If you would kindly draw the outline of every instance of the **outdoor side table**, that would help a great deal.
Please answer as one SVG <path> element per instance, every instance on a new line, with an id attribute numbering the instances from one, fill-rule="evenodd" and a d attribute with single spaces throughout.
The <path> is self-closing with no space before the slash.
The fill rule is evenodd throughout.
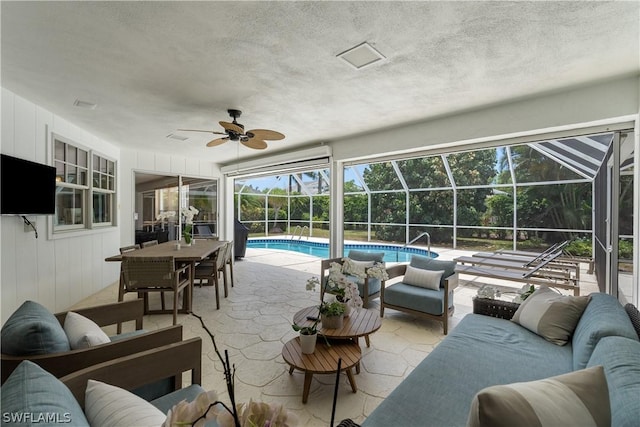
<path id="1" fill-rule="evenodd" d="M 360 347 L 356 342 L 349 340 L 336 340 L 332 341 L 329 347 L 322 338 L 318 338 L 314 353 L 310 354 L 303 354 L 301 350 L 299 337 L 295 337 L 286 343 L 283 348 L 282 353 L 283 358 L 290 367 L 289 374 L 293 374 L 294 368 L 303 371 L 305 375 L 304 380 L 302 402 L 306 403 L 308 399 L 313 374 L 329 374 L 337 372 L 338 364 L 338 360 L 342 359 L 340 371 L 345 371 L 352 389 L 353 393 L 357 393 L 357 388 L 354 376 L 351 368 L 359 363 L 361 358 L 361 351 Z"/>

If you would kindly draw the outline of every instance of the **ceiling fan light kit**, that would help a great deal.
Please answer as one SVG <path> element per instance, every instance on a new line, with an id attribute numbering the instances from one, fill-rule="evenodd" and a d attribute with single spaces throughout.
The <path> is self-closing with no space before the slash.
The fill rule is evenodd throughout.
<path id="1" fill-rule="evenodd" d="M 281 140 L 286 137 L 280 132 L 264 129 L 254 129 L 245 132 L 243 124 L 237 122 L 237 118 L 241 116 L 242 111 L 234 109 L 229 109 L 228 112 L 233 121 L 232 122 L 220 121 L 219 124 L 224 128 L 225 132 L 190 129 L 179 129 L 182 131 L 206 132 L 215 134 L 228 135 L 224 137 L 215 139 L 207 143 L 207 147 L 214 147 L 222 144 L 228 141 L 235 141 L 253 149 L 266 149 L 267 145 L 266 140 Z"/>

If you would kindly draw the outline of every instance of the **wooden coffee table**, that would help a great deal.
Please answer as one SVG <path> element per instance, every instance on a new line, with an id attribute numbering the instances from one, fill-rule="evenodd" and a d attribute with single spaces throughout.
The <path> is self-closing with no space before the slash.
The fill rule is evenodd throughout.
<path id="1" fill-rule="evenodd" d="M 350 339 L 357 343 L 359 338 L 364 336 L 367 347 L 370 347 L 369 335 L 378 330 L 381 326 L 381 319 L 377 311 L 364 309 L 356 310 L 354 309 L 349 316 L 343 319 L 343 327 L 338 329 L 330 329 L 318 328 L 319 334 L 335 339 Z M 319 317 L 318 306 L 311 306 L 299 311 L 294 315 L 293 322 L 300 326 L 311 326 L 314 321 L 307 320 L 307 316 Z"/>
<path id="2" fill-rule="evenodd" d="M 338 364 L 338 360 L 342 359 L 340 370 L 346 372 L 348 378 L 353 392 L 357 393 L 357 388 L 353 374 L 352 367 L 360 363 L 361 355 L 361 351 L 360 347 L 356 342 L 349 340 L 333 340 L 328 347 L 323 338 L 318 338 L 314 353 L 310 354 L 303 354 L 300 345 L 300 338 L 296 337 L 287 342 L 284 346 L 282 352 L 282 356 L 286 363 L 290 365 L 289 373 L 292 374 L 295 369 L 303 371 L 305 375 L 304 380 L 302 402 L 306 403 L 308 399 L 313 374 L 328 374 L 337 372 Z"/>

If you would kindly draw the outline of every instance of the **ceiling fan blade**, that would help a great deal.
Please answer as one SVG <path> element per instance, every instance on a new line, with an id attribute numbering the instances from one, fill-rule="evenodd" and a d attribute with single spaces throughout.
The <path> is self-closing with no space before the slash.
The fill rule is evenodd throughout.
<path id="1" fill-rule="evenodd" d="M 253 138 L 252 139 L 245 140 L 247 141 L 241 139 L 241 143 L 246 146 L 253 149 L 265 149 L 267 148 L 267 144 L 265 141 Z"/>
<path id="2" fill-rule="evenodd" d="M 230 139 L 227 137 L 225 138 L 221 138 L 215 139 L 211 141 L 206 144 L 207 147 L 212 147 L 220 145 L 228 141 Z"/>
<path id="3" fill-rule="evenodd" d="M 209 130 L 188 129 L 176 129 L 179 131 L 185 131 L 202 132 L 211 133 L 215 134 L 226 135 L 226 133 Z"/>
<path id="4" fill-rule="evenodd" d="M 286 137 L 282 133 L 271 130 L 263 129 L 254 129 L 246 132 L 248 134 L 253 134 L 253 138 L 264 140 L 281 140 Z"/>
<path id="5" fill-rule="evenodd" d="M 241 127 L 233 123 L 221 121 L 219 123 L 225 130 L 234 132 L 240 134 L 244 134 L 244 129 Z"/>

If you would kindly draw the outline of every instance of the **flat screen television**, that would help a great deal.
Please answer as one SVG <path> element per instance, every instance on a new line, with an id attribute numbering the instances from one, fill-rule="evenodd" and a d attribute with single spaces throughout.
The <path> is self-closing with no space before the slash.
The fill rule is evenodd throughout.
<path id="1" fill-rule="evenodd" d="M 0 160 L 0 214 L 7 215 L 43 215 L 54 214 L 55 210 L 56 168 L 50 166 L 2 154 Z"/>

